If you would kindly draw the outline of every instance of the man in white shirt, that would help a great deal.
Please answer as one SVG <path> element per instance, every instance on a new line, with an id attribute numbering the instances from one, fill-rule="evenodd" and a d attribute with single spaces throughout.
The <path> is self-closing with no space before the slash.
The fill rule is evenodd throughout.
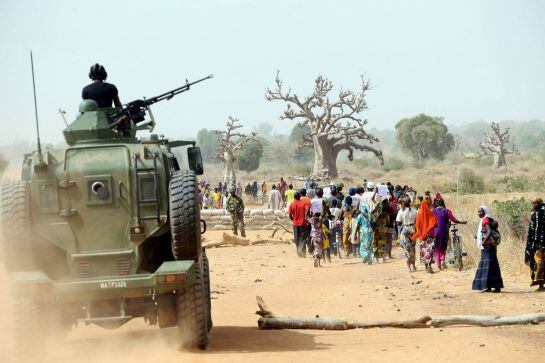
<path id="1" fill-rule="evenodd" d="M 362 196 L 362 201 L 366 201 L 370 211 L 374 211 L 377 201 L 377 192 L 376 192 L 374 183 L 370 182 L 367 182 L 367 191 L 364 192 Z"/>

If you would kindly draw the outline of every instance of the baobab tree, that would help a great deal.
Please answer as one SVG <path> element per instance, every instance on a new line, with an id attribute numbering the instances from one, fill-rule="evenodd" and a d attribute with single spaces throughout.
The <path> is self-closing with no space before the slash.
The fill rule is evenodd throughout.
<path id="1" fill-rule="evenodd" d="M 230 117 L 226 124 L 226 131 L 214 130 L 220 137 L 217 157 L 221 162 L 223 166 L 223 183 L 229 186 L 236 184 L 236 178 L 234 166 L 237 151 L 241 150 L 248 141 L 255 139 L 257 134 L 253 132 L 250 134 L 245 134 L 234 131 L 238 129 L 243 127 L 242 126 L 237 118 Z"/>
<path id="2" fill-rule="evenodd" d="M 494 166 L 496 168 L 507 166 L 506 159 L 506 155 L 519 153 L 513 144 L 510 148 L 508 147 L 510 136 L 510 128 L 508 127 L 502 130 L 499 123 L 491 122 L 490 126 L 492 130 L 492 134 L 488 134 L 480 143 L 481 152 L 474 154 L 470 154 L 466 155 L 466 158 L 480 158 L 484 156 L 493 156 Z"/>
<path id="3" fill-rule="evenodd" d="M 361 91 L 357 92 L 346 90 L 340 90 L 336 99 L 332 100 L 330 96 L 333 89 L 333 83 L 320 75 L 316 79 L 313 93 L 305 98 L 301 98 L 290 90 L 283 90 L 283 84 L 277 72 L 275 89 L 267 88 L 265 97 L 269 101 L 286 101 L 286 109 L 279 118 L 297 121 L 297 125 L 302 128 L 306 126 L 310 127 L 310 132 L 303 134 L 298 147 L 313 147 L 315 156 L 313 171 L 313 175 L 323 175 L 329 178 L 334 178 L 338 176 L 336 161 L 339 154 L 342 150 L 348 150 L 348 159 L 352 162 L 355 149 L 366 152 L 370 152 L 377 156 L 381 164 L 384 164 L 382 152 L 370 145 L 379 141 L 374 135 L 368 133 L 364 130 L 367 120 L 359 116 L 361 112 L 367 109 L 366 94 L 370 87 L 369 82 L 362 77 Z"/>

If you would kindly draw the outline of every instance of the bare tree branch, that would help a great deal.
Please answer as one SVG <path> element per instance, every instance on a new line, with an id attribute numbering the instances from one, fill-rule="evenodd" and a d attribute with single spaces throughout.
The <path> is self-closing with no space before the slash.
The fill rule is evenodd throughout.
<path id="1" fill-rule="evenodd" d="M 515 145 L 511 145 L 511 147 L 506 147 L 510 142 L 510 128 L 508 127 L 502 130 L 498 122 L 491 122 L 490 126 L 492 130 L 492 134 L 485 135 L 485 138 L 481 141 L 479 145 L 481 152 L 475 153 L 464 154 L 464 157 L 468 159 L 477 159 L 487 155 L 494 156 L 494 162 L 496 167 L 506 166 L 505 156 L 509 154 L 519 154 L 519 152 Z"/>
<path id="2" fill-rule="evenodd" d="M 299 127 L 310 126 L 310 132 L 302 138 L 299 147 L 317 145 L 322 151 L 321 155 L 331 154 L 336 156 L 340 150 L 348 150 L 350 160 L 352 160 L 354 149 L 375 154 L 382 161 L 382 152 L 368 145 L 379 141 L 375 136 L 368 133 L 363 129 L 368 121 L 359 114 L 367 109 L 366 94 L 371 88 L 370 82 L 361 75 L 361 88 L 359 92 L 354 92 L 350 90 L 340 90 L 335 100 L 330 99 L 330 95 L 333 89 L 333 83 L 321 75 L 316 78 L 313 93 L 302 100 L 290 90 L 285 91 L 278 71 L 275 80 L 275 87 L 266 89 L 265 98 L 269 101 L 286 101 L 286 107 L 279 119 L 295 120 Z M 315 174 L 319 165 L 315 163 Z M 321 170 L 329 168 L 322 165 Z"/>
<path id="3" fill-rule="evenodd" d="M 220 160 L 224 167 L 224 182 L 228 182 L 230 185 L 233 181 L 234 175 L 233 163 L 236 159 L 236 152 L 244 147 L 245 144 L 252 140 L 256 140 L 257 133 L 253 132 L 248 134 L 233 131 L 242 128 L 242 126 L 237 118 L 230 117 L 226 124 L 226 130 L 214 130 L 216 134 L 221 135 L 218 146 L 216 159 Z"/>

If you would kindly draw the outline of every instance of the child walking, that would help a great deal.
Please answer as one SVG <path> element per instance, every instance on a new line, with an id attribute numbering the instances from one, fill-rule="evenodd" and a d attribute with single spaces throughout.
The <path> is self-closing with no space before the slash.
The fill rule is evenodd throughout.
<path id="1" fill-rule="evenodd" d="M 313 247 L 314 267 L 320 267 L 320 261 L 323 255 L 323 237 L 322 222 L 321 213 L 317 212 L 313 214 L 308 218 L 311 229 L 310 233 L 311 243 Z"/>

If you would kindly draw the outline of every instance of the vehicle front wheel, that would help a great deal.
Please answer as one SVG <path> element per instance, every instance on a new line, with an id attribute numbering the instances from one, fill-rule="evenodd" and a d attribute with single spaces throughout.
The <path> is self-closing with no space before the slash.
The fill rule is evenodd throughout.
<path id="1" fill-rule="evenodd" d="M 208 318 L 205 287 L 203 275 L 202 259 L 197 263 L 195 275 L 197 280 L 191 285 L 177 290 L 176 295 L 177 321 L 180 339 L 180 347 L 193 349 L 197 348 L 203 350 L 207 348 L 208 344 L 208 333 L 209 331 L 207 322 Z"/>

